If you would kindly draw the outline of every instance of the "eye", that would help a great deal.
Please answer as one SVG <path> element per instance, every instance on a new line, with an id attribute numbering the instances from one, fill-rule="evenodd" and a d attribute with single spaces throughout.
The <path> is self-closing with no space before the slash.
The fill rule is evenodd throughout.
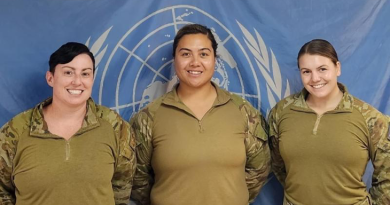
<path id="1" fill-rule="evenodd" d="M 204 52 L 200 53 L 201 58 L 202 57 L 206 57 L 210 55 L 209 54 L 205 52 Z"/>
<path id="2" fill-rule="evenodd" d="M 185 57 L 189 57 L 191 54 L 188 52 L 184 52 L 180 54 L 182 55 L 180 56 Z"/>
<path id="3" fill-rule="evenodd" d="M 304 74 L 309 74 L 311 72 L 308 70 L 301 70 L 301 74 L 306 75 Z"/>
<path id="4" fill-rule="evenodd" d="M 327 70 L 327 69 L 322 67 L 318 69 L 320 70 L 318 71 L 323 72 Z"/>
<path id="5" fill-rule="evenodd" d="M 89 72 L 83 72 L 81 75 L 84 77 L 88 77 L 92 74 Z"/>
<path id="6" fill-rule="evenodd" d="M 64 73 L 65 76 L 69 76 L 73 75 L 73 71 L 69 70 L 65 70 Z"/>

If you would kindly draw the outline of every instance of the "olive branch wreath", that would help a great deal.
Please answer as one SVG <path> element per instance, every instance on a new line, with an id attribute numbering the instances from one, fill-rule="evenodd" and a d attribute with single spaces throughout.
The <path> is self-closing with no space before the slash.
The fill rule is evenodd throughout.
<path id="1" fill-rule="evenodd" d="M 286 88 L 284 93 L 282 96 L 282 89 L 283 83 L 280 68 L 277 60 L 271 48 L 268 49 L 264 42 L 264 40 L 256 29 L 254 29 L 255 35 L 254 37 L 241 23 L 237 21 L 237 23 L 241 30 L 244 35 L 244 41 L 248 48 L 251 52 L 254 57 L 256 63 L 258 67 L 266 82 L 267 94 L 269 103 L 271 108 L 275 106 L 277 102 L 286 97 L 290 95 L 290 87 L 288 79 L 286 81 Z M 269 111 L 267 108 L 267 116 Z M 278 97 L 276 100 L 274 96 Z"/>
<path id="2" fill-rule="evenodd" d="M 108 44 L 102 49 L 103 45 L 107 38 L 109 33 L 112 28 L 112 26 L 106 30 L 93 44 L 94 45 L 89 46 L 91 40 L 91 36 L 88 38 L 86 43 L 85 44 L 90 50 L 93 54 L 95 58 L 95 74 L 97 73 L 99 67 L 98 67 L 107 50 Z M 94 75 L 94 80 L 96 76 L 96 75 Z"/>

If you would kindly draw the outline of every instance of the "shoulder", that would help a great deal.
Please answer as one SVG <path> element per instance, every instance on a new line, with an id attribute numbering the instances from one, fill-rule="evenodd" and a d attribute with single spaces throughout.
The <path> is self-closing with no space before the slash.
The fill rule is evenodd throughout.
<path id="1" fill-rule="evenodd" d="M 367 121 L 376 120 L 374 119 L 380 118 L 384 121 L 387 121 L 386 116 L 384 115 L 379 111 L 375 108 L 369 104 L 351 95 L 351 97 L 353 100 L 353 108 L 359 112 L 363 117 Z"/>
<path id="2" fill-rule="evenodd" d="M 300 103 L 301 100 L 300 99 L 302 94 L 300 93 L 296 93 L 291 95 L 290 96 L 286 97 L 278 102 L 275 106 L 277 109 L 283 109 L 281 110 L 285 109 L 289 107 L 295 103 Z"/>
<path id="3" fill-rule="evenodd" d="M 236 94 L 234 94 L 224 90 L 224 92 L 228 95 L 229 95 L 232 100 L 232 102 L 239 106 L 247 103 L 247 101 L 243 98 L 240 96 Z"/>
<path id="4" fill-rule="evenodd" d="M 351 99 L 352 99 L 353 105 L 353 107 L 359 111 L 359 112 L 363 113 L 367 111 L 379 112 L 378 110 L 369 104 L 362 100 L 354 96 L 349 94 Z"/>
<path id="5" fill-rule="evenodd" d="M 375 108 L 369 104 L 357 98 L 352 96 L 353 98 L 353 106 L 354 110 L 357 110 L 363 118 L 367 127 L 367 128 L 370 133 L 370 137 L 373 141 L 374 144 L 381 140 L 385 140 L 387 136 L 385 135 L 388 131 L 389 126 L 389 122 L 388 117 L 383 114 Z M 383 143 L 378 143 L 381 144 Z"/>
<path id="6" fill-rule="evenodd" d="M 117 112 L 105 106 L 96 104 L 96 117 L 103 121 L 107 122 L 112 125 L 113 128 L 116 129 L 124 123 L 125 124 L 127 123 Z"/>
<path id="7" fill-rule="evenodd" d="M 33 109 L 29 109 L 17 115 L 5 124 L 4 124 L 0 130 L 1 134 L 3 134 L 7 136 L 15 138 L 19 136 L 24 132 L 30 128 L 31 121 Z"/>
<path id="8" fill-rule="evenodd" d="M 254 107 L 252 105 L 250 102 L 238 95 L 230 93 L 231 99 L 231 100 L 233 103 L 243 115 L 244 119 L 247 119 L 248 117 L 252 118 L 257 117 L 263 118 L 263 117 L 260 111 Z"/>
<path id="9" fill-rule="evenodd" d="M 161 106 L 165 98 L 166 98 L 172 93 L 170 92 L 169 92 L 165 94 L 156 99 L 151 102 L 145 107 L 140 110 L 140 112 L 151 112 L 153 113 L 157 111 Z"/>
<path id="10" fill-rule="evenodd" d="M 144 119 L 146 118 L 153 119 L 155 114 L 161 106 L 163 102 L 163 101 L 167 96 L 170 93 L 167 93 L 162 96 L 149 103 L 148 105 L 140 110 L 134 115 L 130 121 L 130 122 L 134 122 L 135 119 Z"/>
<path id="11" fill-rule="evenodd" d="M 102 119 L 109 120 L 116 120 L 117 118 L 121 118 L 119 114 L 115 111 L 105 106 L 101 105 L 96 105 L 96 113 L 97 117 Z"/>
<path id="12" fill-rule="evenodd" d="M 300 99 L 301 97 L 301 93 L 295 93 L 281 100 L 271 109 L 270 114 L 271 115 L 279 115 L 288 110 L 294 104 L 302 104 Z"/>
<path id="13" fill-rule="evenodd" d="M 230 96 L 232 101 L 240 110 L 244 107 L 246 107 L 246 108 L 251 110 L 255 110 L 257 111 L 252 105 L 252 104 L 245 99 L 240 96 L 239 96 L 235 94 L 229 93 Z"/>

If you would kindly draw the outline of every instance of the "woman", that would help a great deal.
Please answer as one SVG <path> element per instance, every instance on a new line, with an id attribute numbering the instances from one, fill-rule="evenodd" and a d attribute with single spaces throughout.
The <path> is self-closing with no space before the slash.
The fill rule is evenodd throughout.
<path id="1" fill-rule="evenodd" d="M 214 71 L 216 58 L 217 44 L 210 29 L 198 24 L 182 26 L 175 37 L 173 45 L 174 67 L 180 82 L 173 90 L 153 102 L 133 117 L 131 124 L 136 133 L 137 149 L 137 169 L 135 177 L 132 198 L 140 204 L 166 205 L 179 204 L 245 205 L 254 200 L 260 189 L 265 182 L 270 168 L 270 157 L 265 128 L 265 122 L 259 112 L 254 109 L 247 101 L 220 88 L 211 81 Z"/>
<path id="2" fill-rule="evenodd" d="M 0 173 L 0 204 L 13 205 L 70 205 L 101 205 L 128 204 L 131 190 L 132 179 L 135 169 L 135 142 L 129 125 L 116 113 L 103 106 L 97 105 L 90 99 L 95 68 L 93 55 L 84 44 L 70 42 L 62 46 L 51 55 L 49 63 L 50 69 L 46 74 L 47 83 L 53 88 L 53 96 L 39 104 L 34 108 L 19 114 L 1 128 L 0 137 Z"/>
<path id="3" fill-rule="evenodd" d="M 342 204 L 357 204 L 361 205 L 376 204 L 390 204 L 390 142 L 387 136 L 389 126 L 386 117 L 369 105 L 349 94 L 345 86 L 337 82 L 337 78 L 341 73 L 341 66 L 336 52 L 331 44 L 325 40 L 317 39 L 307 43 L 300 49 L 297 60 L 304 89 L 299 93 L 288 97 L 277 104 L 271 112 L 269 117 L 272 163 L 273 170 L 280 182 L 284 185 L 285 195 L 285 204 L 303 205 Z M 369 194 L 362 179 L 367 164 L 370 158 L 373 162 L 374 170 L 372 187 Z"/>

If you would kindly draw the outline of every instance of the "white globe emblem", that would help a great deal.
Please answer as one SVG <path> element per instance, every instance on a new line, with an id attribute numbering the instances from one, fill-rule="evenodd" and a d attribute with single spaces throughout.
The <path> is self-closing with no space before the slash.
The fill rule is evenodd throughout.
<path id="1" fill-rule="evenodd" d="M 108 106 L 120 113 L 125 119 L 129 119 L 131 115 L 158 97 L 171 90 L 178 80 L 174 72 L 172 54 L 172 46 L 174 37 L 177 31 L 184 25 L 191 23 L 198 23 L 203 24 L 212 29 L 218 44 L 215 72 L 212 80 L 223 88 L 248 99 L 255 107 L 260 108 L 260 89 L 256 73 L 246 51 L 238 40 L 224 25 L 211 15 L 200 9 L 189 5 L 178 5 L 159 10 L 149 15 L 141 20 L 126 32 L 116 45 L 109 57 L 103 71 L 99 89 L 99 104 L 102 104 L 102 99 L 112 99 Z M 239 64 L 245 66 L 245 68 L 241 68 L 235 59 L 237 55 L 241 56 Z M 116 100 L 112 103 L 113 98 Z M 147 31 L 148 35 L 144 35 Z"/>

